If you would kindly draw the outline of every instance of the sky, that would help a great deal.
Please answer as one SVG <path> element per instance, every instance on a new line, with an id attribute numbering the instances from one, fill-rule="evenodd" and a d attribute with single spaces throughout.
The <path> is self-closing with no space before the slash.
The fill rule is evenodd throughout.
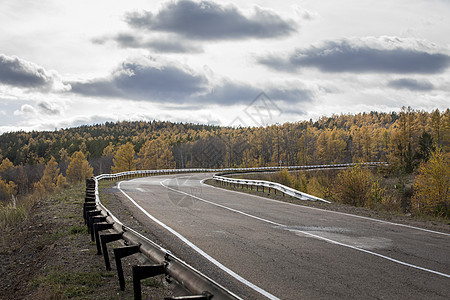
<path id="1" fill-rule="evenodd" d="M 228 126 L 262 126 L 270 124 L 316 119 L 322 116 L 375 111 L 385 112 L 398 111 L 405 105 L 420 110 L 447 109 L 450 105 L 450 0 L 444 0 L 352 0 L 292 1 L 252 0 L 211 1 L 181 0 L 157 1 L 130 0 L 124 1 L 98 0 L 0 0 L 0 134 L 8 131 L 52 130 L 89 124 L 120 121 L 154 120 L 197 123 Z"/>

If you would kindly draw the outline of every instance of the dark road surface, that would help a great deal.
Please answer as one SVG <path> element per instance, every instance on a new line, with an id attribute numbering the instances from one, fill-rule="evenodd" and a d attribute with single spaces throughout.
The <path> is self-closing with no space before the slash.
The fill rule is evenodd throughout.
<path id="1" fill-rule="evenodd" d="M 351 298 L 378 299 L 448 299 L 450 292 L 450 234 L 423 230 L 370 219 L 281 202 L 241 193 L 224 190 L 205 185 L 201 181 L 212 174 L 181 174 L 134 179 L 120 183 L 120 188 L 130 199 L 121 194 L 135 217 L 151 231 L 166 248 L 223 286 L 245 299 L 347 299 Z M 145 210 L 146 214 L 133 204 L 132 199 Z"/>

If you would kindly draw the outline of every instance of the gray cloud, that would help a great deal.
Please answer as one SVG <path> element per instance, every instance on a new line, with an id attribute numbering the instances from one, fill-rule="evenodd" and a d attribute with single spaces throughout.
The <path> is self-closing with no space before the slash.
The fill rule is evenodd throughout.
<path id="1" fill-rule="evenodd" d="M 257 8 L 252 16 L 248 17 L 244 15 L 234 6 L 225 6 L 209 1 L 196 2 L 189 0 L 181 0 L 174 2 L 170 2 L 155 15 L 148 11 L 130 13 L 126 15 L 126 22 L 132 27 L 154 31 L 168 32 L 177 34 L 186 38 L 200 40 L 207 40 L 259 38 L 270 38 L 286 36 L 296 32 L 296 27 L 293 21 L 284 20 L 278 15 L 270 11 Z"/>
<path id="2" fill-rule="evenodd" d="M 109 78 L 102 78 L 85 82 L 71 82 L 72 92 L 85 95 L 103 97 L 115 97 L 128 99 L 145 100 L 183 101 L 184 98 L 195 93 L 203 92 L 206 80 L 203 76 L 198 75 L 173 65 L 168 64 L 163 66 L 159 66 L 128 61 L 123 63 Z"/>
<path id="3" fill-rule="evenodd" d="M 31 115 L 36 114 L 36 110 L 35 109 L 32 105 L 28 104 L 23 104 L 20 108 L 19 110 L 16 110 L 12 113 L 16 116 L 27 115 Z"/>
<path id="4" fill-rule="evenodd" d="M 308 102 L 313 99 L 313 95 L 309 90 L 296 88 L 284 89 L 276 87 L 256 87 L 242 83 L 228 81 L 224 81 L 216 86 L 208 93 L 202 96 L 201 99 L 214 103 L 218 103 L 224 105 L 245 104 L 251 101 L 263 91 L 275 101 L 280 101 L 288 103 L 295 103 Z"/>
<path id="5" fill-rule="evenodd" d="M 434 85 L 430 82 L 426 80 L 419 81 L 419 80 L 408 78 L 402 78 L 400 79 L 392 80 L 388 82 L 388 86 L 389 86 L 396 89 L 406 89 L 414 91 L 429 91 L 434 89 Z"/>
<path id="6" fill-rule="evenodd" d="M 258 59 L 259 63 L 263 64 L 273 69 L 285 71 L 294 72 L 301 68 L 310 67 L 316 68 L 321 71 L 333 73 L 340 72 L 370 73 L 433 74 L 443 72 L 450 64 L 450 56 L 442 52 L 437 52 L 433 45 L 428 45 L 423 41 L 415 41 L 396 38 L 382 37 L 377 39 L 373 38 L 359 39 L 345 39 L 337 41 L 327 41 L 318 46 L 312 46 L 308 48 L 298 49 L 294 52 L 285 56 L 279 55 L 270 55 Z"/>
<path id="7" fill-rule="evenodd" d="M 107 78 L 101 78 L 85 82 L 70 82 L 73 93 L 89 96 L 117 98 L 158 102 L 168 105 L 172 104 L 193 105 L 199 106 L 213 104 L 227 105 L 244 104 L 250 101 L 263 90 L 271 95 L 272 99 L 289 103 L 298 103 L 313 100 L 313 95 L 309 90 L 298 88 L 280 88 L 273 86 L 259 88 L 243 83 L 235 82 L 228 80 L 222 80 L 218 83 L 212 83 L 204 76 L 182 68 L 170 63 L 160 64 L 143 60 L 139 62 L 125 62 Z"/>
<path id="8" fill-rule="evenodd" d="M 0 54 L 0 84 L 5 84 L 18 87 L 27 88 L 33 88 L 47 90 L 53 85 L 54 75 L 47 71 L 43 68 L 33 63 L 21 59 L 15 56 L 7 56 L 3 54 Z"/>
<path id="9" fill-rule="evenodd" d="M 115 42 L 119 47 L 124 48 L 133 48 L 150 49 L 155 52 L 162 53 L 198 53 L 203 52 L 203 48 L 185 40 L 178 38 L 173 38 L 161 37 L 157 39 L 155 38 L 146 38 L 138 34 L 132 33 L 121 33 L 114 36 L 110 37 L 97 38 L 93 40 L 94 43 L 99 44 L 103 44 L 111 40 Z"/>
<path id="10" fill-rule="evenodd" d="M 61 113 L 59 109 L 50 103 L 45 101 L 42 101 L 38 103 L 37 106 L 41 112 L 47 115 L 58 115 Z"/>

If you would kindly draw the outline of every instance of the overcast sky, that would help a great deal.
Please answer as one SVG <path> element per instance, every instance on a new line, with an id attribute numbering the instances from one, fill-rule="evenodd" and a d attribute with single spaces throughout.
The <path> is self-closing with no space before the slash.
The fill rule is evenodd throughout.
<path id="1" fill-rule="evenodd" d="M 323 115 L 377 111 L 399 111 L 403 105 L 429 111 L 436 108 L 444 110 L 450 106 L 450 0 L 383 0 L 375 1 L 355 0 L 289 1 L 256 0 L 214 1 L 175 0 L 168 1 L 53 0 L 0 0 L 0 132 L 23 130 L 49 130 L 119 120 L 162 120 L 227 125 L 252 126 L 315 119 Z"/>

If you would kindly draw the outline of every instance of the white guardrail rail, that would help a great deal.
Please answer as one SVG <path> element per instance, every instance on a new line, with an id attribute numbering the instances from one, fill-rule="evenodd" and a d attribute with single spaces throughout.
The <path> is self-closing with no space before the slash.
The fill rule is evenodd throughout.
<path id="1" fill-rule="evenodd" d="M 214 175 L 213 178 L 218 181 L 224 182 L 225 183 L 251 186 L 262 187 L 266 187 L 270 189 L 278 190 L 285 194 L 298 199 L 303 200 L 315 201 L 319 201 L 327 203 L 332 203 L 328 201 L 321 198 L 298 191 L 294 189 L 278 183 L 260 180 L 252 180 L 231 178 L 222 176 Z"/>
<path id="2" fill-rule="evenodd" d="M 219 169 L 203 168 L 174 169 L 145 170 L 129 171 L 111 174 L 102 174 L 94 177 L 96 180 L 107 179 L 112 179 L 130 176 L 135 175 L 139 176 L 167 174 L 186 173 L 245 173 L 252 172 L 273 171 L 285 169 L 290 170 L 303 170 L 316 169 L 339 168 L 343 168 L 355 166 L 357 165 L 368 166 L 387 165 L 387 162 L 368 162 L 366 163 L 349 163 L 343 164 L 321 165 L 293 166 L 286 166 L 264 167 L 240 168 L 223 168 Z"/>
<path id="3" fill-rule="evenodd" d="M 357 165 L 356 163 L 346 164 L 302 166 L 263 167 L 251 168 L 235 168 L 213 169 L 202 168 L 182 169 L 144 170 L 131 171 L 112 174 L 102 174 L 86 180 L 86 195 L 83 210 L 83 215 L 92 240 L 96 242 L 98 254 L 103 254 L 107 271 L 111 269 L 108 252 L 107 243 L 114 241 L 122 241 L 123 247 L 114 248 L 114 254 L 119 280 L 120 289 L 124 290 L 125 282 L 121 260 L 124 257 L 135 254 L 140 255 L 154 264 L 137 265 L 132 267 L 134 294 L 136 299 L 141 299 L 141 280 L 153 276 L 164 274 L 174 280 L 186 290 L 191 295 L 184 297 L 174 297 L 173 299 L 208 299 L 240 299 L 239 297 L 204 275 L 173 255 L 169 250 L 163 248 L 133 229 L 124 224 L 101 203 L 98 188 L 98 181 L 105 179 L 121 179 L 154 175 L 185 173 L 225 173 L 229 175 L 233 173 L 240 173 L 274 171 L 283 169 L 294 170 L 337 168 L 344 168 Z M 222 175 L 213 175 L 216 180 L 229 183 L 266 187 L 276 189 L 297 199 L 329 202 L 320 198 L 300 192 L 296 190 L 277 183 L 259 180 L 253 180 L 237 179 L 226 177 Z M 384 161 L 359 164 L 368 166 L 387 165 Z M 100 233 L 106 229 L 108 232 Z"/>

